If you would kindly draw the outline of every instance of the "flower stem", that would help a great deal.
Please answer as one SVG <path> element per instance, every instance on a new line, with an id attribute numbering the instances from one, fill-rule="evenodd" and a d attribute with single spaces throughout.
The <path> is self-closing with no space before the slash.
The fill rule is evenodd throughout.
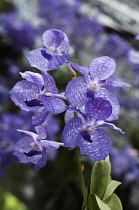
<path id="1" fill-rule="evenodd" d="M 75 149 L 75 154 L 77 165 L 79 178 L 80 184 L 82 190 L 83 198 L 85 199 L 87 195 L 85 187 L 85 185 L 82 172 L 81 167 L 81 162 L 80 161 L 78 148 L 77 146 Z"/>
<path id="2" fill-rule="evenodd" d="M 66 62 L 67 66 L 68 66 L 69 70 L 73 77 L 72 79 L 75 79 L 76 77 L 76 73 L 68 62 Z"/>

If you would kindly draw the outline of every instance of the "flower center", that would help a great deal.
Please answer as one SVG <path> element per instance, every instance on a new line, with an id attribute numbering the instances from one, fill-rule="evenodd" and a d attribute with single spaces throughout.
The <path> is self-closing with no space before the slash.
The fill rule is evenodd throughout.
<path id="1" fill-rule="evenodd" d="M 98 78 L 94 78 L 93 81 L 90 82 L 90 86 L 89 90 L 93 92 L 97 91 L 99 89 Z"/>
<path id="2" fill-rule="evenodd" d="M 49 50 L 50 48 L 50 51 L 54 52 L 55 50 L 56 49 L 52 46 L 50 46 Z"/>
<path id="3" fill-rule="evenodd" d="M 39 95 L 38 94 L 34 94 L 34 98 L 37 99 L 39 99 Z"/>
<path id="4" fill-rule="evenodd" d="M 87 132 L 94 132 L 95 129 L 92 127 L 88 127 L 87 130 Z"/>
<path id="5" fill-rule="evenodd" d="M 32 142 L 32 144 L 31 142 L 29 146 L 38 151 L 42 150 L 41 149 L 39 145 L 40 144 L 35 143 L 37 142 Z"/>

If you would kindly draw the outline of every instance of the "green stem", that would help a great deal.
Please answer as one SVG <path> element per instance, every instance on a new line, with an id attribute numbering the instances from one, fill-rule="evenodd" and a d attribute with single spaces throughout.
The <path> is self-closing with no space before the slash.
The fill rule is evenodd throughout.
<path id="1" fill-rule="evenodd" d="M 75 149 L 75 155 L 77 164 L 79 179 L 82 191 L 83 197 L 85 199 L 87 195 L 85 187 L 85 185 L 82 172 L 81 167 L 81 162 L 80 161 L 78 148 L 77 146 Z"/>

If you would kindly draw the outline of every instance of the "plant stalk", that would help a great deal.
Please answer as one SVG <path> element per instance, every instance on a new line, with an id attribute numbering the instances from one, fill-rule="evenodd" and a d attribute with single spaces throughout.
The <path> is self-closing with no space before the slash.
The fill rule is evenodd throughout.
<path id="1" fill-rule="evenodd" d="M 87 195 L 84 181 L 82 172 L 81 168 L 81 164 L 79 156 L 79 151 L 77 146 L 75 149 L 75 154 L 77 165 L 79 178 L 80 184 L 82 190 L 83 198 L 85 199 Z"/>

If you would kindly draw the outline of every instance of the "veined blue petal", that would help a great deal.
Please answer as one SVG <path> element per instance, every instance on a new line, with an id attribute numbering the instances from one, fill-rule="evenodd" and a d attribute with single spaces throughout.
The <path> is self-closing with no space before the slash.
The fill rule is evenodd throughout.
<path id="1" fill-rule="evenodd" d="M 44 85 L 43 79 L 41 75 L 42 74 L 32 72 L 30 71 L 25 71 L 24 73 L 20 72 L 20 73 L 22 77 L 22 78 L 26 79 L 26 80 L 34 83 L 39 86 L 40 91 Z"/>
<path id="2" fill-rule="evenodd" d="M 34 139 L 32 140 L 36 140 L 38 136 L 36 133 L 24 130 L 17 129 L 17 131 L 24 133 L 28 135 Z"/>
<path id="3" fill-rule="evenodd" d="M 45 92 L 56 93 L 54 94 L 58 93 L 58 87 L 57 89 L 56 84 L 54 78 L 47 72 L 42 72 L 42 76 L 44 81 L 44 84 Z"/>
<path id="4" fill-rule="evenodd" d="M 29 145 L 33 142 L 33 139 L 30 137 L 26 137 L 21 139 L 15 144 L 14 151 L 14 153 L 13 154 L 18 157 L 19 161 L 22 163 L 31 163 L 36 164 L 40 158 L 42 156 L 40 155 L 35 155 L 30 157 L 25 155 L 24 153 L 27 153 L 31 151 L 32 149 L 33 148 Z"/>
<path id="5" fill-rule="evenodd" d="M 47 148 L 52 149 L 54 150 L 60 148 L 58 147 L 63 146 L 63 144 L 58 142 L 46 140 L 41 140 L 39 143 L 40 145 Z"/>
<path id="6" fill-rule="evenodd" d="M 55 29 L 49 29 L 51 30 L 47 30 L 43 33 L 42 38 L 44 46 L 48 49 L 52 49 L 53 51 L 59 53 L 57 54 L 62 53 L 68 53 L 69 49 L 69 40 L 66 34 L 59 30 Z"/>
<path id="7" fill-rule="evenodd" d="M 108 156 L 111 149 L 112 144 L 112 140 L 111 136 L 106 130 L 102 129 L 98 128 L 100 129 L 95 129 L 94 133 L 91 136 L 92 143 L 89 142 L 83 139 L 82 137 L 78 139 L 78 146 L 80 149 L 80 154 L 83 155 L 83 154 L 86 155 L 93 161 L 103 160 Z"/>
<path id="8" fill-rule="evenodd" d="M 118 87 L 131 86 L 129 83 L 125 83 L 120 81 L 114 81 L 110 78 L 108 78 L 103 85 L 104 86 L 109 86 Z"/>
<path id="9" fill-rule="evenodd" d="M 70 147 L 72 149 L 77 146 L 77 142 L 78 136 L 81 136 L 80 133 L 82 130 L 83 123 L 82 122 L 81 118 L 77 117 L 75 117 L 73 118 L 67 122 L 67 123 L 64 128 L 63 134 L 63 138 L 64 146 L 66 147 Z"/>
<path id="10" fill-rule="evenodd" d="M 66 88 L 66 90 L 65 95 L 70 103 L 73 107 L 82 107 L 88 100 L 86 93 L 87 92 L 87 88 L 88 84 L 85 78 L 83 77 L 78 77 L 78 78 L 71 80 L 68 84 Z"/>
<path id="11" fill-rule="evenodd" d="M 45 50 L 45 48 L 39 48 L 37 49 L 36 49 L 28 53 L 26 56 L 27 57 L 29 61 L 31 66 L 34 67 L 35 67 L 41 70 L 46 71 L 48 70 L 49 61 L 43 56 L 42 57 L 41 50 Z"/>
<path id="12" fill-rule="evenodd" d="M 108 77 L 112 75 L 116 68 L 116 64 L 114 60 L 114 59 L 111 58 L 107 56 L 103 56 L 101 57 L 95 58 L 90 64 L 89 69 L 90 73 L 93 77 L 93 78 L 97 77 L 98 79 L 103 80 L 107 79 Z"/>
<path id="13" fill-rule="evenodd" d="M 46 49 L 44 48 L 39 48 L 37 49 L 36 49 L 30 52 L 26 55 L 29 61 L 31 66 L 34 67 L 35 67 L 41 70 L 42 71 L 47 71 L 57 69 L 59 67 L 66 61 L 69 56 L 69 54 L 60 55 L 56 55 L 52 56 L 52 58 L 51 59 L 47 59 L 42 55 L 41 51 Z"/>
<path id="14" fill-rule="evenodd" d="M 115 94 L 111 91 L 107 89 L 103 88 L 102 88 L 97 92 L 95 92 L 95 98 L 101 98 L 109 101 L 112 107 L 112 113 L 107 119 L 108 121 L 117 120 L 119 116 L 120 108 L 119 102 Z"/>
<path id="15" fill-rule="evenodd" d="M 47 111 L 55 113 L 60 113 L 66 110 L 66 106 L 63 100 L 56 98 L 46 97 L 46 96 L 42 94 L 41 97 L 41 101 L 42 101 L 44 105 L 47 110 Z"/>
<path id="16" fill-rule="evenodd" d="M 74 111 L 72 110 L 67 109 L 64 116 L 65 123 L 67 123 L 70 119 L 74 117 Z"/>
<path id="17" fill-rule="evenodd" d="M 38 126 L 42 124 L 46 119 L 49 113 L 46 109 L 45 107 L 39 107 L 41 108 L 37 111 L 39 112 L 34 113 L 34 116 L 32 118 L 32 126 Z"/>
<path id="18" fill-rule="evenodd" d="M 36 126 L 35 128 L 37 132 L 39 140 L 40 139 L 46 139 L 47 135 L 46 136 L 46 131 L 43 125 L 38 125 L 40 126 Z"/>
<path id="19" fill-rule="evenodd" d="M 115 130 L 119 131 L 120 133 L 124 134 L 126 132 L 124 132 L 119 128 L 113 124 L 111 123 L 110 123 L 105 122 L 100 124 L 96 127 L 108 127 Z"/>
<path id="20" fill-rule="evenodd" d="M 61 66 L 64 62 L 65 64 L 65 62 L 68 58 L 70 55 L 71 54 L 65 54 L 61 55 L 57 55 L 53 56 L 49 63 L 48 68 L 47 66 L 48 70 L 54 70 Z"/>
<path id="21" fill-rule="evenodd" d="M 10 95 L 13 102 L 22 109 L 28 111 L 37 111 L 39 108 L 39 106 L 32 107 L 26 106 L 28 105 L 24 102 L 26 101 L 30 101 L 34 99 L 35 99 L 34 96 L 35 95 L 40 93 L 40 89 L 39 88 L 37 84 L 36 86 L 36 84 L 29 81 L 23 80 L 24 81 L 17 82 L 15 86 L 14 86 L 10 92 Z"/>
<path id="22" fill-rule="evenodd" d="M 105 100 L 101 98 L 96 98 L 93 100 L 91 100 L 86 103 L 85 108 L 86 113 L 88 117 L 96 120 L 105 120 L 111 115 L 112 111 L 112 107 L 109 101 L 107 100 Z"/>
<path id="23" fill-rule="evenodd" d="M 42 156 L 41 157 L 38 161 L 34 168 L 35 171 L 39 171 L 38 170 L 46 165 L 47 159 L 46 149 L 44 147 L 42 151 Z"/>

